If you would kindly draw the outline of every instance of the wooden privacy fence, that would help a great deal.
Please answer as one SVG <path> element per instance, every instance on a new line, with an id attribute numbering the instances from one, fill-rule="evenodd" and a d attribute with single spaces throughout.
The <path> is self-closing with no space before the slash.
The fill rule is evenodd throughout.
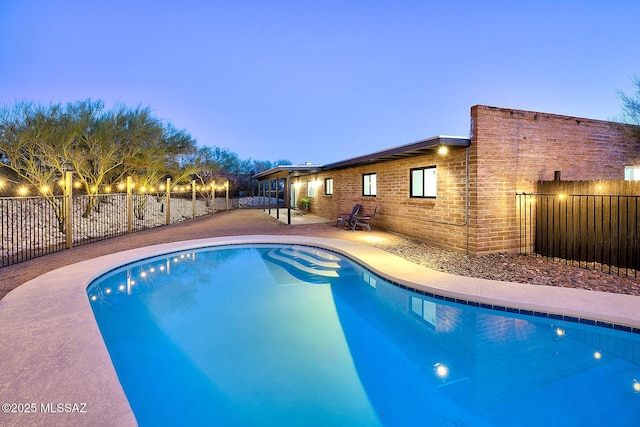
<path id="1" fill-rule="evenodd" d="M 591 266 L 605 271 L 637 277 L 640 267 L 640 184 L 635 181 L 547 181 L 539 182 L 536 194 L 518 193 L 516 201 L 520 240 L 520 252 L 528 254 L 534 253 L 546 257 L 565 260 L 583 266 Z"/>

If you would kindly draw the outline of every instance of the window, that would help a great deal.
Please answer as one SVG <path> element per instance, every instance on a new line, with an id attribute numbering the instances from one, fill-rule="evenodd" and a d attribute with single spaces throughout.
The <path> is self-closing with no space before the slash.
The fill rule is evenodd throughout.
<path id="1" fill-rule="evenodd" d="M 636 181 L 640 180 L 640 166 L 625 166 L 624 176 L 624 180 L 628 180 L 631 181 L 635 180 Z"/>
<path id="2" fill-rule="evenodd" d="M 363 174 L 363 196 L 376 196 L 377 192 L 376 176 L 375 172 L 370 174 Z"/>
<path id="3" fill-rule="evenodd" d="M 309 198 L 316 197 L 317 183 L 316 181 L 307 181 L 307 197 Z"/>
<path id="4" fill-rule="evenodd" d="M 411 187 L 410 194 L 411 197 L 429 198 L 435 198 L 437 193 L 437 170 L 435 166 L 431 166 L 429 167 L 411 169 L 410 174 Z"/>
<path id="5" fill-rule="evenodd" d="M 333 195 L 333 179 L 331 178 L 326 178 L 325 181 L 325 195 Z"/>

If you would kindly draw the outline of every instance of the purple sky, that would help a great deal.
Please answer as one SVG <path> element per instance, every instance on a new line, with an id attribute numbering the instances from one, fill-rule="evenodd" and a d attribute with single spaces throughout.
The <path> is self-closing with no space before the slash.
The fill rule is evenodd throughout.
<path id="1" fill-rule="evenodd" d="M 439 135 L 469 135 L 469 108 L 481 104 L 601 119 L 614 119 L 622 112 L 616 90 L 632 93 L 632 77 L 640 74 L 640 0 L 440 1 L 343 1 L 297 1 L 27 0 L 0 0 L 0 105 L 27 99 L 47 104 L 100 98 L 108 105 L 149 106 L 156 115 L 189 132 L 200 144 L 230 148 L 243 159 L 329 163 Z"/>

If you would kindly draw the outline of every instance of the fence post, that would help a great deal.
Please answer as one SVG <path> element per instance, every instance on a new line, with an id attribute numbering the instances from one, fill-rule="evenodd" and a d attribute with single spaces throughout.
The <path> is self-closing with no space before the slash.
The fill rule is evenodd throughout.
<path id="1" fill-rule="evenodd" d="M 227 180 L 225 185 L 226 191 L 226 209 L 228 212 L 229 208 L 229 181 Z"/>
<path id="2" fill-rule="evenodd" d="M 73 233 L 72 229 L 73 225 L 73 220 L 72 216 L 73 210 L 72 202 L 73 204 L 72 191 L 72 183 L 73 171 L 66 171 L 65 174 L 65 226 L 66 244 L 68 249 L 71 249 L 73 246 Z"/>
<path id="3" fill-rule="evenodd" d="M 194 180 L 191 181 L 192 193 L 192 219 L 195 219 L 196 215 L 196 181 Z"/>
<path id="4" fill-rule="evenodd" d="M 127 216 L 127 232 L 132 233 L 133 212 L 132 201 L 132 177 L 128 175 L 127 180 L 127 196 L 126 200 Z"/>
<path id="5" fill-rule="evenodd" d="M 169 176 L 166 181 L 166 225 L 170 225 L 171 223 L 170 205 L 171 205 L 170 201 L 171 187 L 171 179 Z"/>

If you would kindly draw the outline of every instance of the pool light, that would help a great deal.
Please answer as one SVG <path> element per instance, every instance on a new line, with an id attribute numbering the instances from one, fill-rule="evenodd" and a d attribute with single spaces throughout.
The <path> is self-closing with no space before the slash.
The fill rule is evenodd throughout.
<path id="1" fill-rule="evenodd" d="M 434 372 L 437 377 L 443 379 L 443 380 L 447 378 L 449 374 L 449 369 L 447 366 L 440 363 L 436 363 L 434 366 Z"/>
<path id="2" fill-rule="evenodd" d="M 637 379 L 634 379 L 633 382 L 633 388 L 636 393 L 640 393 L 640 381 L 639 383 Z"/>

